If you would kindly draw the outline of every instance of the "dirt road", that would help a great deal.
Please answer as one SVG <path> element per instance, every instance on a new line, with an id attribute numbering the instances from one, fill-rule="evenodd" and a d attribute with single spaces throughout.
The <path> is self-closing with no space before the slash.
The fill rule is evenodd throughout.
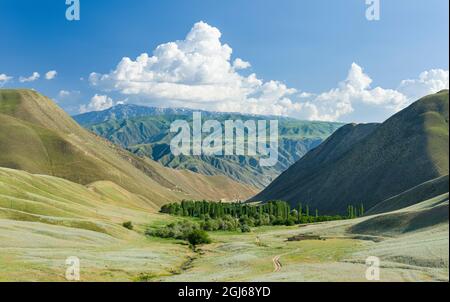
<path id="1" fill-rule="evenodd" d="M 280 259 L 281 255 L 280 256 L 276 256 L 272 259 L 274 266 L 274 273 L 280 271 L 282 267 L 282 263 L 281 265 Z"/>

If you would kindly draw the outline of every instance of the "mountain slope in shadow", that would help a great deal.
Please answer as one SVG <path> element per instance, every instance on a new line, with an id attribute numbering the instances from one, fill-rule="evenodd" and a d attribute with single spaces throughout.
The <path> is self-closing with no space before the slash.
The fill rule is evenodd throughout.
<path id="1" fill-rule="evenodd" d="M 293 206 L 300 202 L 325 213 L 345 213 L 349 204 L 360 205 L 362 202 L 367 210 L 385 200 L 428 181 L 448 174 L 449 166 L 449 112 L 449 100 L 448 89 L 438 93 L 424 97 L 381 124 L 346 125 L 340 129 L 321 145 L 310 152 L 286 171 L 252 200 L 265 201 L 279 199 L 289 201 Z"/>

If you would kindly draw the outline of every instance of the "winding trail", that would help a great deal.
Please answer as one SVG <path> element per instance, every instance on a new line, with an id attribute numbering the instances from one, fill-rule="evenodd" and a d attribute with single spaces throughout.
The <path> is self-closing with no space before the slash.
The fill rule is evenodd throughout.
<path id="1" fill-rule="evenodd" d="M 280 256 L 276 256 L 272 259 L 274 266 L 274 270 L 273 272 L 275 273 L 280 271 L 282 267 L 282 265 L 280 261 L 281 254 Z"/>
<path id="2" fill-rule="evenodd" d="M 301 250 L 298 248 L 292 251 L 288 252 L 287 252 L 283 254 L 275 256 L 272 260 L 274 266 L 274 270 L 273 273 L 280 272 L 283 266 L 280 260 L 281 257 L 284 256 L 295 253 L 299 252 Z"/>

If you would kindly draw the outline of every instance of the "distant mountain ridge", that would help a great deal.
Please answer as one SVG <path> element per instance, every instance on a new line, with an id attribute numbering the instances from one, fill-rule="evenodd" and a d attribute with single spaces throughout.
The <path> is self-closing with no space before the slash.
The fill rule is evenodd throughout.
<path id="1" fill-rule="evenodd" d="M 122 105 L 98 112 L 92 112 L 80 115 L 74 116 L 75 120 L 94 133 L 122 146 L 137 155 L 147 157 L 159 162 L 168 167 L 178 169 L 185 169 L 206 175 L 221 175 L 229 177 L 236 181 L 262 189 L 310 150 L 316 147 L 343 124 L 339 123 L 302 121 L 286 117 L 263 116 L 231 113 L 200 111 L 204 120 L 209 119 L 219 120 L 222 124 L 225 120 L 234 120 L 277 119 L 279 123 L 279 160 L 277 165 L 273 167 L 260 167 L 258 156 L 180 156 L 176 157 L 171 154 L 170 147 L 170 142 L 174 135 L 170 131 L 170 126 L 173 121 L 180 119 L 192 122 L 192 113 L 198 110 L 185 109 L 157 108 L 130 105 Z"/>
<path id="2" fill-rule="evenodd" d="M 252 199 L 262 201 L 278 199 L 289 201 L 293 206 L 300 202 L 319 209 L 322 213 L 345 213 L 348 205 L 358 205 L 362 202 L 367 210 L 386 200 L 415 187 L 429 190 L 430 185 L 419 186 L 424 183 L 449 174 L 449 100 L 448 89 L 437 93 L 423 98 L 395 115 L 382 124 L 353 124 L 342 127 L 317 148 L 311 151 L 281 175 L 264 190 Z M 446 186 L 439 185 L 440 190 L 446 190 Z M 384 211 L 378 207 L 377 212 Z M 406 201 L 395 201 L 402 204 Z M 436 192 L 442 194 L 446 192 Z"/>
<path id="3" fill-rule="evenodd" d="M 120 120 L 139 117 L 145 116 L 166 115 L 177 115 L 192 114 L 193 110 L 185 108 L 170 108 L 152 107 L 142 106 L 131 104 L 120 104 L 105 110 L 88 112 L 74 116 L 74 118 L 79 124 L 84 125 L 90 125 L 102 123 L 112 119 Z"/>
<path id="4" fill-rule="evenodd" d="M 211 118 L 215 117 L 218 118 L 225 116 L 239 116 L 247 118 L 272 119 L 279 119 L 294 120 L 296 119 L 282 116 L 250 114 L 241 114 L 237 112 L 228 112 L 210 111 L 179 107 L 163 107 L 145 106 L 133 104 L 119 104 L 104 110 L 87 112 L 75 115 L 72 117 L 80 124 L 86 126 L 102 123 L 111 120 L 120 120 L 136 118 L 140 117 L 168 115 L 169 116 L 180 116 L 191 115 L 195 112 L 201 112 L 204 117 Z"/>

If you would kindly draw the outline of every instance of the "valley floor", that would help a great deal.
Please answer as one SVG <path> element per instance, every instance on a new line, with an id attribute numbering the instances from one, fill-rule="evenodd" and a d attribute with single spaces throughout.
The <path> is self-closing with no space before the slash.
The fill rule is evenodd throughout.
<path id="1" fill-rule="evenodd" d="M 79 257 L 81 281 L 359 281 L 366 281 L 366 259 L 370 256 L 380 257 L 380 281 L 449 281 L 449 245 L 448 194 L 443 195 L 402 210 L 376 216 L 302 226 L 254 228 L 251 233 L 211 232 L 213 243 L 202 247 L 195 253 L 182 241 L 147 237 L 143 234 L 147 228 L 164 225 L 182 218 L 155 213 L 147 202 L 110 182 L 100 182 L 85 186 L 74 184 L 65 180 L 7 169 L 0 169 L 0 281 L 65 281 L 66 259 L 72 256 Z M 287 241 L 287 239 L 301 234 L 320 236 L 320 238 L 297 241 Z M 126 229 L 121 224 L 131 220 L 135 226 L 133 230 Z M 381 232 L 379 226 L 390 226 Z M 422 225 L 425 220 L 431 225 Z"/>
<path id="2" fill-rule="evenodd" d="M 423 232 L 396 238 L 376 238 L 345 235 L 343 231 L 348 223 L 325 223 L 319 226 L 293 227 L 273 227 L 257 230 L 253 233 L 244 235 L 218 234 L 214 237 L 216 243 L 202 248 L 202 255 L 192 263 L 192 268 L 182 274 L 158 279 L 164 281 L 184 281 L 188 280 L 205 281 L 349 281 L 367 281 L 365 259 L 370 256 L 376 256 L 381 259 L 380 274 L 380 281 L 448 281 L 448 224 Z M 321 234 L 323 239 L 286 242 L 286 238 L 303 233 Z M 256 244 L 256 236 L 260 237 L 260 243 Z"/>
<path id="3" fill-rule="evenodd" d="M 380 281 L 449 281 L 448 262 L 448 223 L 427 230 L 393 238 L 355 236 L 346 234 L 345 229 L 356 221 L 331 222 L 301 227 L 262 227 L 249 234 L 226 233 L 212 233 L 214 243 L 203 247 L 195 254 L 187 246 L 178 241 L 153 239 L 142 236 L 124 241 L 96 232 L 30 222 L 0 220 L 0 281 L 64 281 L 66 268 L 65 259 L 70 256 L 77 256 L 81 262 L 81 281 L 361 281 L 365 281 L 366 270 L 365 259 L 369 256 L 376 256 L 381 258 Z M 302 233 L 313 233 L 322 236 L 322 240 L 310 240 L 286 242 L 287 238 Z"/>

